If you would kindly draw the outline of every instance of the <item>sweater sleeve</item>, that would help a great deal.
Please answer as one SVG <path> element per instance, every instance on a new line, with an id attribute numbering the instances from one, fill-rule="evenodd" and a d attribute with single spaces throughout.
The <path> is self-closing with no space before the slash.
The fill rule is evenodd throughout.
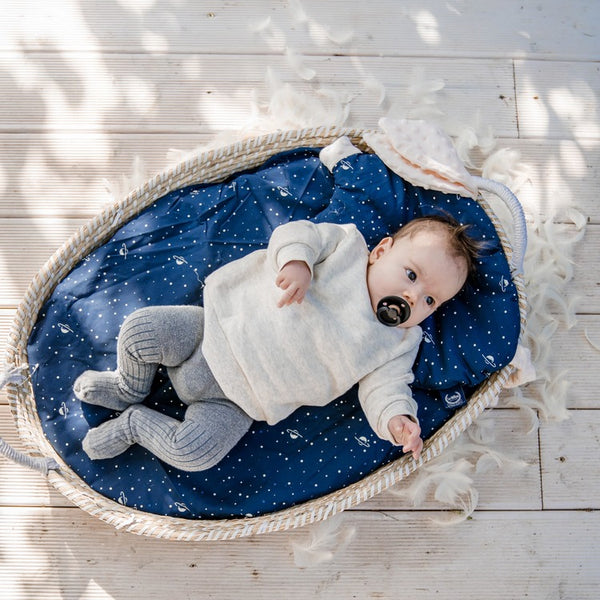
<path id="1" fill-rule="evenodd" d="M 404 353 L 365 376 L 359 383 L 359 399 L 363 410 L 371 427 L 379 437 L 396 445 L 394 440 L 388 428 L 388 423 L 393 416 L 406 415 L 411 417 L 417 422 L 417 404 L 413 398 L 409 385 L 413 380 L 412 366 L 416 357 L 422 336 L 421 327 L 414 327 L 407 330 L 404 341 L 405 347 Z"/>
<path id="2" fill-rule="evenodd" d="M 313 267 L 331 254 L 348 234 L 351 229 L 355 229 L 355 225 L 338 225 L 330 223 L 315 223 L 300 220 L 287 223 L 276 228 L 271 236 L 267 250 L 267 259 L 276 273 L 285 265 L 292 260 L 300 260 L 306 262 L 313 274 Z"/>

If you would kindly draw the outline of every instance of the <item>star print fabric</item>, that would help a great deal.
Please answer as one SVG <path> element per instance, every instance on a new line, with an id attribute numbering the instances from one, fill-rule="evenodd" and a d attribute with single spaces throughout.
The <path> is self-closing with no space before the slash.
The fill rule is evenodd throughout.
<path id="1" fill-rule="evenodd" d="M 439 428 L 456 410 L 458 396 L 467 398 L 488 375 L 508 363 L 516 351 L 520 325 L 517 294 L 493 224 L 476 201 L 412 186 L 390 171 L 375 155 L 357 154 L 340 161 L 331 174 L 318 160 L 319 149 L 303 148 L 277 155 L 254 171 L 240 173 L 219 184 L 195 185 L 167 194 L 119 229 L 111 239 L 86 257 L 59 283 L 40 313 L 28 344 L 29 362 L 38 366 L 32 378 L 37 406 L 44 432 L 56 451 L 91 488 L 117 502 L 146 512 L 193 519 L 254 516 L 280 510 L 347 486 L 400 456 L 402 451 L 374 435 L 358 404 L 356 387 L 323 408 L 301 408 L 274 427 L 258 421 L 219 466 L 201 473 L 186 473 L 165 465 L 137 445 L 116 459 L 91 461 L 83 451 L 80 443 L 89 429 L 116 415 L 109 410 L 79 402 L 71 391 L 75 378 L 86 369 L 105 370 L 116 367 L 116 342 L 120 326 L 129 314 L 145 305 L 202 304 L 203 280 L 217 267 L 266 245 L 274 227 L 294 219 L 356 224 L 370 247 L 413 217 L 445 211 L 463 222 L 473 223 L 473 234 L 490 242 L 472 284 L 423 324 L 424 338 L 414 368 L 413 394 L 419 405 L 419 417 L 425 438 Z M 181 419 L 184 409 L 162 368 L 145 403 Z"/>

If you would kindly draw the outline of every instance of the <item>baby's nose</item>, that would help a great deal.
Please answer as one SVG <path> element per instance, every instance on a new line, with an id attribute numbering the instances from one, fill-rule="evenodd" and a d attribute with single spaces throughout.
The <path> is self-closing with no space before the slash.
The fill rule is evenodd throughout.
<path id="1" fill-rule="evenodd" d="M 406 291 L 403 295 L 404 299 L 408 302 L 411 307 L 414 306 L 414 302 L 415 302 L 413 293 L 410 291 Z"/>

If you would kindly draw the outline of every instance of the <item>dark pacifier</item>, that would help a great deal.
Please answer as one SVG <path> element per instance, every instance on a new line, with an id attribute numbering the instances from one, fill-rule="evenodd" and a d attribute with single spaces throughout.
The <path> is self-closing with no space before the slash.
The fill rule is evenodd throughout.
<path id="1" fill-rule="evenodd" d="M 379 321 L 383 324 L 390 327 L 395 327 L 407 321 L 410 317 L 411 312 L 409 304 L 403 298 L 396 296 L 386 296 L 378 302 L 376 315 Z"/>

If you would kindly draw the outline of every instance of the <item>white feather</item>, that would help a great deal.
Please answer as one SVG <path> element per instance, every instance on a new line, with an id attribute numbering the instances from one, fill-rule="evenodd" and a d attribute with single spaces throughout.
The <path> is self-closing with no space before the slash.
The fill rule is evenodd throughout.
<path id="1" fill-rule="evenodd" d="M 489 472 L 492 468 L 506 470 L 521 470 L 529 466 L 526 462 L 517 457 L 510 456 L 495 446 L 495 421 L 490 415 L 494 413 L 487 412 L 458 439 L 440 455 L 423 466 L 411 477 L 391 490 L 393 494 L 411 502 L 413 506 L 419 507 L 432 502 L 454 512 L 451 517 L 446 516 L 435 520 L 443 524 L 456 523 L 468 518 L 476 508 L 479 496 L 474 484 L 476 476 Z"/>
<path id="2" fill-rule="evenodd" d="M 327 28 L 326 33 L 328 39 L 338 46 L 343 46 L 349 44 L 353 40 L 355 35 L 355 31 L 351 29 L 336 29 L 332 30 Z"/>
<path id="3" fill-rule="evenodd" d="M 272 24 L 272 20 L 271 16 L 266 17 L 257 21 L 253 21 L 249 22 L 248 27 L 249 30 L 254 33 L 260 33 L 265 31 L 271 28 Z"/>
<path id="4" fill-rule="evenodd" d="M 335 90 L 324 88 L 315 88 L 311 93 L 299 92 L 289 82 L 275 87 L 270 99 L 267 110 L 267 114 L 262 117 L 269 122 L 277 124 L 278 129 L 290 129 L 323 126 L 323 124 L 338 125 L 344 125 L 349 117 L 350 110 L 349 106 L 353 98 L 344 91 L 340 92 Z"/>
<path id="5" fill-rule="evenodd" d="M 365 89 L 377 97 L 377 105 L 381 105 L 385 101 L 387 92 L 385 87 L 383 83 L 374 77 L 368 77 L 363 80 L 362 84 Z"/>
<path id="6" fill-rule="evenodd" d="M 306 23 L 309 19 L 307 14 L 304 8 L 299 0 L 288 0 L 288 9 L 292 16 L 295 21 L 299 23 Z"/>
<path id="7" fill-rule="evenodd" d="M 406 94 L 409 102 L 409 107 L 402 116 L 416 119 L 429 120 L 438 123 L 445 115 L 445 111 L 440 108 L 441 100 L 439 93 L 444 89 L 445 83 L 443 79 L 428 79 L 423 69 L 417 68 L 412 73 Z"/>
<path id="8" fill-rule="evenodd" d="M 355 535 L 356 531 L 354 527 L 343 527 L 343 515 L 337 515 L 310 527 L 307 539 L 302 542 L 295 541 L 291 543 L 296 566 L 306 568 L 330 561 L 349 544 Z"/>
<path id="9" fill-rule="evenodd" d="M 148 179 L 149 175 L 142 159 L 139 155 L 135 155 L 133 159 L 130 175 L 122 174 L 120 181 L 113 181 L 105 178 L 102 180 L 105 188 L 110 198 L 109 202 L 121 201 L 134 189 L 144 184 Z"/>
<path id="10" fill-rule="evenodd" d="M 592 340 L 588 332 L 585 328 L 584 333 L 585 337 L 588 342 L 595 350 L 600 352 L 600 344 L 597 343 Z"/>
<path id="11" fill-rule="evenodd" d="M 529 177 L 528 171 L 522 160 L 520 152 L 516 150 L 508 148 L 502 148 L 487 157 L 483 164 L 481 169 L 483 177 L 495 180 L 508 186 L 513 192 L 517 193 L 523 184 Z"/>
<path id="12" fill-rule="evenodd" d="M 478 114 L 474 125 L 461 125 L 455 135 L 455 145 L 460 158 L 461 158 L 467 167 L 472 168 L 478 168 L 477 167 L 471 155 L 476 150 L 482 155 L 487 156 L 497 144 L 493 134 L 493 128 L 482 124 Z"/>
<path id="13" fill-rule="evenodd" d="M 435 104 L 438 100 L 437 93 L 444 89 L 445 83 L 443 79 L 427 79 L 423 69 L 416 69 L 413 73 L 412 81 L 409 85 L 407 92 L 414 104 Z"/>
<path id="14" fill-rule="evenodd" d="M 316 75 L 316 71 L 310 68 L 305 65 L 302 57 L 295 51 L 291 48 L 288 47 L 286 50 L 286 57 L 289 63 L 292 68 L 298 75 L 298 76 L 307 81 L 312 80 Z"/>
<path id="15" fill-rule="evenodd" d="M 583 230 L 588 222 L 588 218 L 582 213 L 576 209 L 569 206 L 566 210 L 566 214 L 568 218 L 572 221 L 578 230 Z"/>

